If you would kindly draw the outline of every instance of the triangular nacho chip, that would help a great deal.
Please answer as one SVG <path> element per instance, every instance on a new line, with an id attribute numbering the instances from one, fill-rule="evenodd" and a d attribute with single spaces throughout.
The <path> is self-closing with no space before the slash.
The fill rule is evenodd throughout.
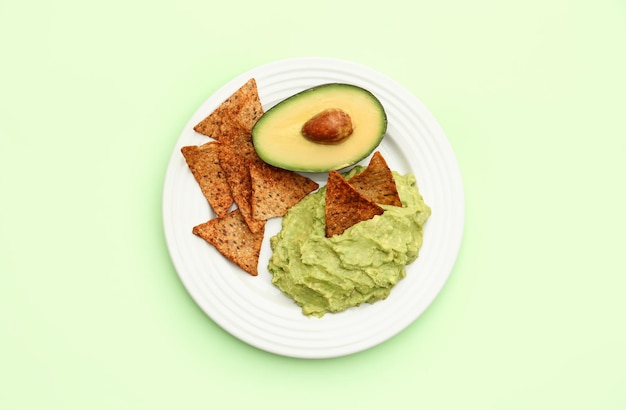
<path id="1" fill-rule="evenodd" d="M 349 183 L 359 192 L 364 196 L 376 203 L 397 206 L 402 206 L 393 175 L 385 160 L 378 150 L 372 157 L 369 164 L 365 170 L 349 179 Z"/>
<path id="2" fill-rule="evenodd" d="M 181 148 L 181 151 L 191 172 L 198 183 L 202 192 L 217 216 L 223 216 L 226 214 L 233 203 L 233 199 L 226 175 L 219 162 L 219 154 L 220 144 L 212 141 L 199 146 L 186 146 Z"/>
<path id="3" fill-rule="evenodd" d="M 240 129 L 232 129 L 221 135 L 220 143 L 223 145 L 223 150 L 230 151 L 234 153 L 251 163 L 261 163 L 263 162 L 257 153 L 254 147 L 251 134 Z"/>
<path id="4" fill-rule="evenodd" d="M 249 80 L 245 89 L 245 94 L 242 99 L 243 99 L 242 103 L 229 108 L 230 115 L 235 118 L 235 119 L 242 128 L 248 132 L 250 132 L 258 120 L 264 113 L 264 112 L 258 91 L 256 82 L 254 78 Z"/>
<path id="5" fill-rule="evenodd" d="M 223 217 L 215 218 L 194 227 L 192 232 L 212 245 L 223 255 L 228 259 L 236 264 L 251 275 L 258 276 L 258 262 L 264 234 L 264 228 L 254 233 L 250 231 L 239 210 L 235 209 Z"/>
<path id="6" fill-rule="evenodd" d="M 232 128 L 241 128 L 249 133 L 256 122 L 264 112 L 261 104 L 255 79 L 251 78 L 228 98 L 224 101 L 210 114 L 193 127 L 195 131 L 220 141 L 220 136 L 223 132 L 227 132 Z"/>
<path id="7" fill-rule="evenodd" d="M 337 234 L 342 234 L 345 230 L 359 222 L 370 219 L 383 213 L 383 209 L 375 203 L 362 195 L 351 185 L 344 178 L 338 171 L 330 170 L 328 180 L 326 187 L 326 207 L 325 212 L 326 236 L 331 237 Z"/>
<path id="8" fill-rule="evenodd" d="M 251 202 L 253 217 L 259 220 L 266 220 L 275 217 L 281 217 L 294 205 L 307 195 L 317 189 L 320 186 L 314 181 L 309 178 L 295 172 L 275 167 L 265 163 L 251 165 L 250 170 L 252 192 Z"/>
<path id="9" fill-rule="evenodd" d="M 225 172 L 231 191 L 234 200 L 240 210 L 243 217 L 252 232 L 257 232 L 264 227 L 265 221 L 257 220 L 253 218 L 251 203 L 252 192 L 251 179 L 249 170 L 251 162 L 231 149 L 225 149 L 228 147 L 223 147 L 219 153 L 219 158 L 220 164 Z"/>

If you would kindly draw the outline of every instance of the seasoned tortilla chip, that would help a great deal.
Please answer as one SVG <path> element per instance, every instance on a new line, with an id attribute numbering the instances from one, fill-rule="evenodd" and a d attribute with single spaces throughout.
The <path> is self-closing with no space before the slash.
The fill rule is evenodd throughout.
<path id="1" fill-rule="evenodd" d="M 275 217 L 281 217 L 294 205 L 307 195 L 317 189 L 320 186 L 314 181 L 309 178 L 295 172 L 275 167 L 265 163 L 253 164 L 250 169 L 252 192 L 251 202 L 253 217 L 259 220 L 266 220 Z"/>
<path id="2" fill-rule="evenodd" d="M 231 190 L 224 171 L 219 162 L 219 152 L 220 146 L 218 142 L 212 141 L 199 146 L 185 146 L 180 149 L 188 165 L 202 192 L 217 216 L 225 216 L 234 201 L 231 194 Z"/>
<path id="3" fill-rule="evenodd" d="M 242 86 L 223 102 L 210 114 L 193 127 L 195 131 L 220 141 L 221 134 L 229 131 L 234 128 L 241 128 L 249 133 L 256 122 L 264 112 L 261 104 L 255 79 L 251 78 Z"/>
<path id="4" fill-rule="evenodd" d="M 343 233 L 346 229 L 361 221 L 368 220 L 383 213 L 383 209 L 375 203 L 362 195 L 351 185 L 344 178 L 338 171 L 330 170 L 328 180 L 326 187 L 326 207 L 325 211 L 326 235 L 328 237 Z"/>
<path id="5" fill-rule="evenodd" d="M 249 169 L 251 162 L 244 157 L 239 155 L 233 150 L 220 148 L 219 157 L 220 164 L 224 170 L 230 187 L 233 198 L 250 230 L 255 233 L 264 227 L 265 221 L 257 220 L 253 218 L 251 203 L 252 192 L 251 179 Z"/>
<path id="6" fill-rule="evenodd" d="M 236 127 L 222 133 L 220 141 L 221 147 L 219 157 L 220 163 L 225 172 L 228 183 L 234 200 L 241 212 L 245 220 L 252 232 L 255 232 L 263 226 L 265 221 L 255 219 L 253 215 L 251 202 L 252 196 L 252 190 L 250 172 L 250 167 L 254 164 L 263 164 L 263 162 L 255 151 L 252 141 L 251 133 Z"/>
<path id="7" fill-rule="evenodd" d="M 223 150 L 228 150 L 238 155 L 250 163 L 261 163 L 263 162 L 254 148 L 251 134 L 240 129 L 233 129 L 228 132 L 222 134 L 220 141 L 223 145 Z"/>
<path id="8" fill-rule="evenodd" d="M 393 175 L 381 153 L 377 151 L 372 157 L 369 164 L 365 170 L 349 179 L 349 183 L 361 194 L 376 203 L 397 206 L 402 206 Z"/>
<path id="9" fill-rule="evenodd" d="M 247 86 L 244 90 L 246 94 L 242 96 L 242 101 L 240 104 L 229 107 L 229 112 L 244 130 L 251 132 L 253 127 L 264 112 L 261 101 L 259 96 L 256 82 L 254 78 L 253 78 L 248 81 Z"/>
<path id="10" fill-rule="evenodd" d="M 264 234 L 264 228 L 254 233 L 250 231 L 239 210 L 236 209 L 222 217 L 215 218 L 194 227 L 192 232 L 212 245 L 223 255 L 228 259 L 236 264 L 251 275 L 258 276 L 258 264 L 260 252 Z"/>

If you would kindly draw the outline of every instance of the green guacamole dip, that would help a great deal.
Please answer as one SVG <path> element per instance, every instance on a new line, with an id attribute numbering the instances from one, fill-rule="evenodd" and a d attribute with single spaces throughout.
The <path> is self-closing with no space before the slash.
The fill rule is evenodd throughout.
<path id="1" fill-rule="evenodd" d="M 386 298 L 395 284 L 406 275 L 406 266 L 416 259 L 423 240 L 423 227 L 431 213 L 418 190 L 415 177 L 411 174 L 401 175 L 394 171 L 394 177 L 403 207 L 383 205 L 384 213 L 350 227 L 343 233 L 329 238 L 325 238 L 325 187 L 309 195 L 289 210 L 282 220 L 282 230 L 270 239 L 272 254 L 267 267 L 273 276 L 272 283 L 301 306 L 303 315 L 321 317 L 326 313 L 342 311 L 364 303 L 372 303 Z M 366 168 L 358 166 L 344 176 L 348 179 Z"/>

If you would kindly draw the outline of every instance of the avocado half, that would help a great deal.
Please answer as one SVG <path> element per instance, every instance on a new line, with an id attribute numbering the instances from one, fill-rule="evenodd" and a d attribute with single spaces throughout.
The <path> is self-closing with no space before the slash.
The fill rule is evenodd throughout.
<path id="1" fill-rule="evenodd" d="M 368 156 L 380 143 L 387 129 L 387 117 L 381 102 L 369 91 L 357 86 L 343 83 L 328 83 L 304 90 L 282 101 L 266 111 L 252 128 L 252 140 L 257 153 L 267 163 L 285 169 L 304 172 L 324 172 L 341 169 L 354 164 Z M 302 129 L 305 123 L 318 114 L 329 109 L 339 109 L 348 114 L 352 122 L 352 133 L 344 140 L 338 143 L 327 144 L 312 141 L 303 134 Z"/>

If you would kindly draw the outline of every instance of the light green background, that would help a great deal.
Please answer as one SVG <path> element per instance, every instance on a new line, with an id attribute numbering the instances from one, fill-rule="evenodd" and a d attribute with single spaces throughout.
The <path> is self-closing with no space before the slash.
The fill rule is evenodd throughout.
<path id="1" fill-rule="evenodd" d="M 390 0 L 379 2 L 327 0 L 308 2 L 277 0 L 243 2 L 114 0 L 106 2 L 0 0 L 0 408 L 5 409 L 602 409 L 626 409 L 626 309 L 625 216 L 626 4 L 625 0 L 437 1 Z M 216 326 L 189 298 L 169 260 L 161 224 L 161 191 L 167 161 L 182 127 L 202 102 L 232 77 L 266 62 L 298 56 L 334 56 L 367 65 L 397 80 L 424 102 L 442 125 L 458 157 L 466 193 L 466 224 L 462 249 L 448 284 L 427 312 L 401 334 L 368 351 L 337 359 L 310 361 L 275 356 L 244 344 Z"/>

